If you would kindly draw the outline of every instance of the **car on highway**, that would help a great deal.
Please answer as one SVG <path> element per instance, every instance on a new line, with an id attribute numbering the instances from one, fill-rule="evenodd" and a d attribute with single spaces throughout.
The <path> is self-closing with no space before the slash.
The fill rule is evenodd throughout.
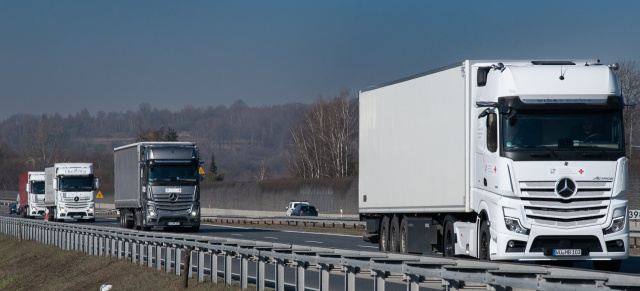
<path id="1" fill-rule="evenodd" d="M 9 213 L 12 214 L 16 213 L 17 211 L 17 204 L 15 203 L 9 203 Z"/>
<path id="2" fill-rule="evenodd" d="M 307 204 L 298 204 L 293 210 L 291 214 L 293 216 L 318 216 L 318 212 L 315 206 Z"/>
<path id="3" fill-rule="evenodd" d="M 297 205 L 302 204 L 308 205 L 309 204 L 308 202 L 300 201 L 291 201 L 287 207 L 286 206 L 286 211 L 285 215 L 287 216 L 291 216 L 293 211 Z"/>

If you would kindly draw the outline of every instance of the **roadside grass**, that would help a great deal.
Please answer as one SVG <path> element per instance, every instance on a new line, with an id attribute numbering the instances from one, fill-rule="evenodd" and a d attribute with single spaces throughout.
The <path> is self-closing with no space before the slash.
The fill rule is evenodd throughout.
<path id="1" fill-rule="evenodd" d="M 112 291 L 128 290 L 184 290 L 184 276 L 175 276 L 172 272 L 168 273 L 144 266 L 134 265 L 128 261 L 112 258 L 91 256 L 77 251 L 66 251 L 50 245 L 46 245 L 33 241 L 18 242 L 16 237 L 0 234 L 0 290 L 100 290 L 100 286 L 104 284 L 112 285 Z M 189 290 L 240 291 L 238 283 L 227 286 L 219 279 L 219 284 L 212 284 L 207 276 L 204 283 L 198 283 L 195 277 L 189 280 Z M 255 290 L 255 286 L 249 286 L 249 290 Z"/>

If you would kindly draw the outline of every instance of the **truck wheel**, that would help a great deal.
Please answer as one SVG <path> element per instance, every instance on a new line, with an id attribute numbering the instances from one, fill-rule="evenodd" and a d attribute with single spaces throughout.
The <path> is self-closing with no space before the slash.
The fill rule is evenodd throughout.
<path id="1" fill-rule="evenodd" d="M 407 216 L 403 216 L 401 223 L 400 230 L 400 252 L 406 254 L 408 253 L 408 218 Z"/>
<path id="2" fill-rule="evenodd" d="M 399 220 L 400 220 L 398 216 L 394 216 L 391 221 L 390 228 L 390 251 L 395 253 L 399 253 L 400 251 L 400 225 Z"/>
<path id="3" fill-rule="evenodd" d="M 445 224 L 443 235 L 443 256 L 446 257 L 454 257 L 455 255 L 455 247 L 453 241 L 453 223 L 450 221 L 446 221 Z"/>
<path id="4" fill-rule="evenodd" d="M 138 210 L 135 210 L 134 215 L 134 221 L 135 229 L 137 230 L 141 230 L 142 228 L 142 212 Z"/>
<path id="5" fill-rule="evenodd" d="M 129 210 L 125 210 L 124 216 L 125 215 L 124 219 L 125 225 L 127 229 L 132 229 L 134 227 L 134 223 L 133 219 L 129 220 L 128 218 Z"/>
<path id="6" fill-rule="evenodd" d="M 482 260 L 490 260 L 490 241 L 491 239 L 489 225 L 487 221 L 483 221 L 481 225 L 480 232 L 479 255 L 479 259 Z"/>
<path id="7" fill-rule="evenodd" d="M 389 250 L 389 228 L 390 220 L 388 216 L 384 216 L 381 222 L 380 229 L 379 251 L 388 252 Z"/>
<path id="8" fill-rule="evenodd" d="M 125 228 L 124 217 L 124 213 L 123 213 L 124 211 L 123 210 L 119 210 L 120 215 L 119 216 L 119 220 L 120 228 Z"/>
<path id="9" fill-rule="evenodd" d="M 594 266 L 596 270 L 599 270 L 613 272 L 619 272 L 621 265 L 622 260 L 609 260 L 607 261 L 593 261 Z"/>

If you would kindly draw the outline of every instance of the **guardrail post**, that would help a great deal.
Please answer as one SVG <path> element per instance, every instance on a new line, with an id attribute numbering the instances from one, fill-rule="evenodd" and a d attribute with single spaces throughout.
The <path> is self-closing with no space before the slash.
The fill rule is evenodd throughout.
<path id="1" fill-rule="evenodd" d="M 136 241 L 132 241 L 131 244 L 131 262 L 134 264 L 138 263 L 137 262 L 137 254 L 138 244 Z"/>
<path id="2" fill-rule="evenodd" d="M 90 250 L 89 245 L 89 237 L 87 233 L 83 233 L 83 248 L 82 248 L 85 253 L 89 254 Z"/>
<path id="3" fill-rule="evenodd" d="M 415 275 L 407 274 L 407 291 L 419 291 L 419 287 L 420 277 Z"/>
<path id="4" fill-rule="evenodd" d="M 329 280 L 331 268 L 332 267 L 327 264 L 318 264 L 319 270 L 319 290 L 322 291 L 329 291 Z"/>
<path id="5" fill-rule="evenodd" d="M 225 284 L 230 285 L 232 282 L 232 259 L 231 255 L 228 251 L 224 251 L 224 263 L 225 267 L 224 276 Z"/>
<path id="6" fill-rule="evenodd" d="M 385 284 L 386 272 L 377 270 L 372 270 L 374 274 L 374 290 L 377 291 L 384 291 L 385 289 Z"/>
<path id="7" fill-rule="evenodd" d="M 307 262 L 301 261 L 297 261 L 296 263 L 296 267 L 295 280 L 296 290 L 300 290 L 304 291 L 305 289 L 305 271 L 307 267 Z"/>
<path id="8" fill-rule="evenodd" d="M 159 243 L 158 242 L 155 246 L 156 254 L 156 267 L 157 271 L 161 271 L 162 263 L 162 245 Z"/>
<path id="9" fill-rule="evenodd" d="M 119 259 L 123 259 L 123 249 L 127 247 L 124 245 L 124 241 L 122 239 L 118 239 L 117 245 L 118 243 L 117 252 L 117 258 Z"/>
<path id="10" fill-rule="evenodd" d="M 198 262 L 197 266 L 198 274 L 197 276 L 198 282 L 203 282 L 204 280 L 204 260 L 205 254 L 202 250 L 198 250 Z"/>
<path id="11" fill-rule="evenodd" d="M 247 289 L 248 285 L 248 256 L 245 254 L 240 254 L 241 269 L 240 271 L 241 283 L 240 281 L 241 289 L 243 290 Z"/>
<path id="12" fill-rule="evenodd" d="M 166 273 L 170 273 L 171 269 L 171 265 L 172 249 L 170 245 L 166 245 L 165 248 L 165 271 Z"/>
<path id="13" fill-rule="evenodd" d="M 153 246 L 151 242 L 149 242 L 147 246 L 147 267 L 152 268 L 153 266 Z"/>
<path id="14" fill-rule="evenodd" d="M 97 256 L 98 255 L 99 239 L 99 238 L 96 234 L 92 234 L 92 240 L 93 244 L 92 253 L 93 256 Z"/>
<path id="15" fill-rule="evenodd" d="M 275 279 L 276 291 L 284 291 L 284 283 L 285 285 L 284 278 L 284 272 L 285 264 L 284 260 L 278 259 L 274 259 L 275 263 L 276 263 L 275 270 Z"/>
<path id="16" fill-rule="evenodd" d="M 18 241 L 21 242 L 22 242 L 22 223 L 20 222 L 18 222 Z"/>
<path id="17" fill-rule="evenodd" d="M 139 266 L 143 266 L 145 261 L 145 250 L 147 247 L 146 242 L 141 242 L 137 245 L 139 246 L 139 250 L 138 255 L 139 257 L 138 262 Z"/>
<path id="18" fill-rule="evenodd" d="M 193 266 L 194 256 L 192 256 L 192 249 L 188 247 L 185 250 L 185 255 L 186 255 L 185 259 L 185 263 L 188 263 L 188 266 L 185 265 L 185 271 L 187 272 L 188 278 L 192 278 L 193 276 Z"/>
<path id="19" fill-rule="evenodd" d="M 217 284 L 218 272 L 218 257 L 216 253 L 216 250 L 209 250 L 211 251 L 210 256 L 210 268 L 211 282 L 215 284 Z"/>
<path id="20" fill-rule="evenodd" d="M 266 267 L 265 257 L 261 256 L 258 256 L 257 269 L 256 283 L 258 291 L 264 291 L 265 289 L 265 265 Z"/>
<path id="21" fill-rule="evenodd" d="M 117 247 L 117 239 L 113 237 L 111 237 L 111 255 L 109 256 L 116 258 L 114 257 L 118 257 L 117 256 L 116 252 L 117 253 L 119 249 Z"/>
<path id="22" fill-rule="evenodd" d="M 182 251 L 180 248 L 176 247 L 175 250 L 175 263 L 174 265 L 175 275 L 180 276 L 181 270 Z"/>
<path id="23" fill-rule="evenodd" d="M 98 256 L 104 256 L 105 251 L 104 250 L 105 245 L 104 240 L 106 239 L 102 236 L 98 236 L 97 238 L 98 242 Z"/>
<path id="24" fill-rule="evenodd" d="M 443 283 L 441 283 L 445 286 L 445 290 L 450 291 L 458 291 L 459 289 L 459 281 L 455 280 L 453 280 L 443 279 Z"/>
<path id="25" fill-rule="evenodd" d="M 355 267 L 349 266 L 344 266 L 345 272 L 345 281 L 344 290 L 347 291 L 355 291 L 355 276 L 359 269 Z"/>
<path id="26" fill-rule="evenodd" d="M 79 251 L 79 245 L 80 247 L 79 238 L 79 234 L 78 232 L 74 232 L 74 250 Z"/>
<path id="27" fill-rule="evenodd" d="M 112 250 L 111 247 L 111 238 L 106 236 L 102 239 L 104 239 L 104 245 L 105 249 L 104 252 L 104 256 L 109 257 L 111 257 Z"/>

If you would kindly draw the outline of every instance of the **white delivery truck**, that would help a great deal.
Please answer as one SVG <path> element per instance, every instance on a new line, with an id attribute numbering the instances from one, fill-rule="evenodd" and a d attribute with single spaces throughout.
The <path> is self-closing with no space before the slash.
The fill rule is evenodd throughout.
<path id="1" fill-rule="evenodd" d="M 24 172 L 19 175 L 19 196 L 17 210 L 20 215 L 24 218 L 28 218 L 43 217 L 45 210 L 44 200 L 45 192 L 45 176 L 44 172 L 38 172 L 30 171 L 28 172 Z"/>
<path id="2" fill-rule="evenodd" d="M 94 177 L 93 164 L 89 163 L 57 163 L 52 166 L 45 169 L 45 220 L 50 221 L 62 221 L 70 219 L 74 219 L 92 222 L 95 222 L 95 194 L 98 187 L 98 179 Z"/>
<path id="3" fill-rule="evenodd" d="M 140 142 L 119 147 L 114 149 L 114 203 L 120 214 L 120 226 L 124 228 L 132 228 L 148 230 L 155 226 L 167 229 L 186 230 L 198 232 L 200 227 L 200 220 L 199 155 L 195 143 L 187 142 Z"/>
<path id="4" fill-rule="evenodd" d="M 447 257 L 461 255 L 488 260 L 563 261 L 592 260 L 598 269 L 617 269 L 629 253 L 629 230 L 627 218 L 628 173 L 624 137 L 622 111 L 625 105 L 613 71 L 618 65 L 605 66 L 596 61 L 467 61 L 360 91 L 359 172 L 359 208 L 361 219 L 367 222 L 365 240 L 378 241 L 381 251 L 420 253 L 442 252 Z"/>

